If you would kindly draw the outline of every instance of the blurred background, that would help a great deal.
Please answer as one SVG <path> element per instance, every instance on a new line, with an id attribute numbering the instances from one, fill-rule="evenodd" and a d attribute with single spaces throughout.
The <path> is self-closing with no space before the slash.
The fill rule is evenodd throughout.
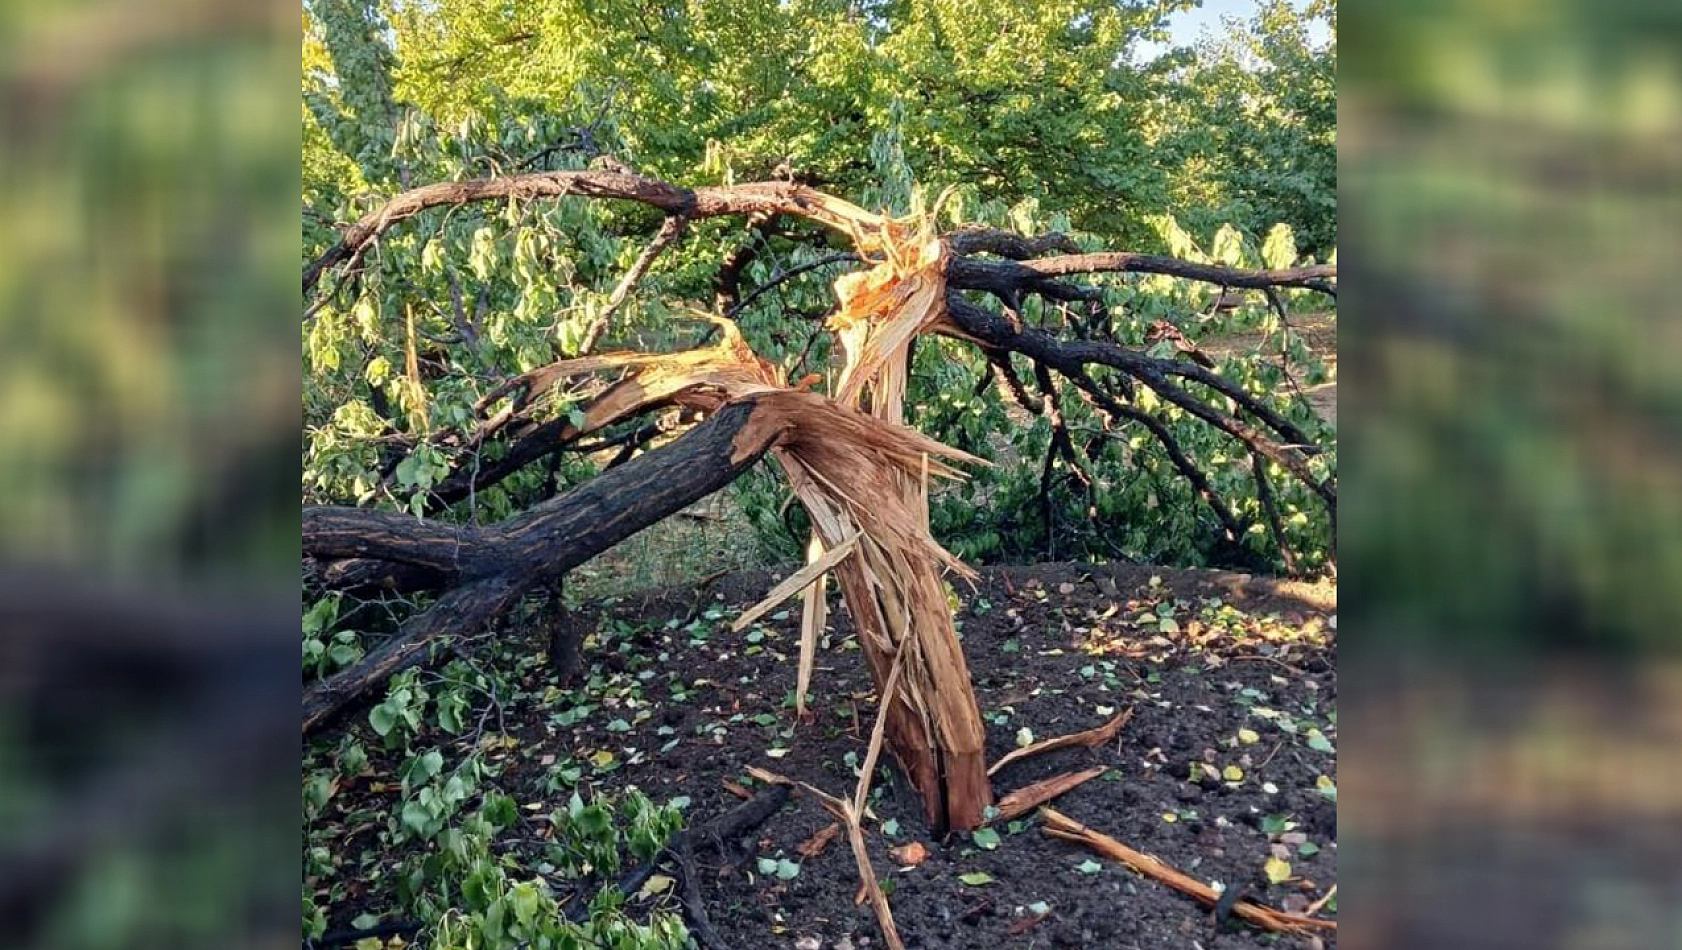
<path id="1" fill-rule="evenodd" d="M 1674 3 L 1346 2 L 1340 101 L 1346 439 L 1342 531 L 1346 685 L 1342 762 L 1346 947 L 1682 947 L 1682 668 L 1676 656 L 1682 572 L 1681 317 L 1672 273 L 1682 259 L 1682 8 Z M 292 10 L 273 3 L 13 3 L 0 18 L 5 226 L 0 237 L 0 831 L 0 942 L 8 946 L 280 946 L 293 940 L 293 565 L 297 192 Z"/>
<path id="2" fill-rule="evenodd" d="M 1431 2 L 1345 4 L 1340 35 L 1340 233 L 1344 254 L 1345 490 L 1341 514 L 1344 594 L 1342 775 L 1346 947 L 1621 948 L 1682 946 L 1682 673 L 1676 654 L 1682 610 L 1673 586 L 1682 576 L 1682 374 L 1677 373 L 1682 311 L 1672 291 L 1682 240 L 1682 6 L 1673 3 Z"/>
<path id="3" fill-rule="evenodd" d="M 287 779 L 294 750 L 296 615 L 291 587 L 298 513 L 291 493 L 299 386 L 295 358 L 298 137 L 288 108 L 296 70 L 293 10 L 270 3 L 160 2 L 25 3 L 0 13 L 0 453 L 0 946 L 81 947 L 241 946 L 291 938 L 298 797 Z"/>

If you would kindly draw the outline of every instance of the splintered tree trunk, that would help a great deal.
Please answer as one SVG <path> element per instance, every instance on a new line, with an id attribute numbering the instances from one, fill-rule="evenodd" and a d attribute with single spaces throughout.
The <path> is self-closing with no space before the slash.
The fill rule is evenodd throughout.
<path id="1" fill-rule="evenodd" d="M 969 573 L 929 537 L 918 495 L 905 491 L 905 480 L 928 471 L 956 475 L 937 459 L 966 457 L 907 428 L 886 423 L 813 393 L 779 390 L 753 394 L 719 406 L 711 418 L 677 441 L 624 464 L 573 490 L 488 529 L 427 522 L 399 513 L 332 507 L 308 508 L 303 513 L 304 554 L 321 560 L 358 559 L 422 572 L 445 587 L 439 598 L 354 666 L 310 687 L 303 700 L 303 732 L 309 733 L 352 699 L 404 669 L 423 662 L 451 638 L 471 635 L 535 586 L 554 585 L 567 570 L 727 484 L 772 448 L 829 547 L 858 535 L 857 550 L 835 569 L 877 687 L 884 691 L 895 662 L 903 666 L 884 721 L 885 742 L 922 796 L 930 825 L 939 830 L 978 828 L 992 799 L 983 758 L 983 729 L 941 578 L 942 567 Z"/>
<path id="2" fill-rule="evenodd" d="M 933 564 L 924 573 L 912 576 L 906 590 L 939 603 L 946 622 L 931 622 L 925 617 L 920 629 L 908 630 L 897 651 L 882 650 L 880 638 L 863 633 L 866 628 L 892 629 L 881 607 L 888 607 L 873 587 L 863 562 L 850 558 L 834 570 L 856 625 L 861 628 L 860 643 L 879 691 L 884 688 L 898 652 L 907 651 L 901 683 L 887 711 L 884 742 L 920 794 L 930 826 L 937 831 L 975 829 L 983 823 L 986 809 L 993 801 L 984 755 L 984 731 L 963 654 L 946 607 L 946 595 Z"/>

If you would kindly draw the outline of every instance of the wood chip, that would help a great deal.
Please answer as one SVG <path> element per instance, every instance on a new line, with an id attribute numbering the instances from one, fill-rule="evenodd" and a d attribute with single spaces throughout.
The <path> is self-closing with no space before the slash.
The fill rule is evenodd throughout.
<path id="1" fill-rule="evenodd" d="M 903 867 L 916 867 L 922 865 L 929 855 L 927 848 L 920 841 L 913 841 L 902 846 L 890 849 L 889 853 L 896 863 Z"/>
<path id="2" fill-rule="evenodd" d="M 805 858 L 812 859 L 819 857 L 828 846 L 840 833 L 843 827 L 839 822 L 829 824 L 816 832 L 796 846 L 796 851 Z"/>

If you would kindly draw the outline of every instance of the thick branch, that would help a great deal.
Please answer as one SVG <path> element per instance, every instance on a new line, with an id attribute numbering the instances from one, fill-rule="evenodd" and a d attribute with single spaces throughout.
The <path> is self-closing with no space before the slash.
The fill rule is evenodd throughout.
<path id="1" fill-rule="evenodd" d="M 1080 250 L 1068 236 L 1058 232 L 1052 232 L 1035 237 L 1028 237 L 1009 231 L 987 228 L 963 228 L 948 234 L 947 239 L 952 251 L 961 255 L 988 253 L 1015 260 L 1024 260 L 1042 255 L 1054 250 L 1069 253 L 1076 253 Z"/>
<path id="2" fill-rule="evenodd" d="M 477 529 L 422 520 L 410 515 L 390 511 L 332 506 L 315 506 L 302 509 L 302 543 L 304 555 L 323 559 L 368 558 L 451 572 L 459 570 L 463 554 L 474 548 L 479 541 Z"/>
<path id="3" fill-rule="evenodd" d="M 302 287 L 306 295 L 316 286 L 322 273 L 339 264 L 353 259 L 390 227 L 427 209 L 496 200 L 577 197 L 628 200 L 648 205 L 669 214 L 695 219 L 725 216 L 786 213 L 805 217 L 830 227 L 840 227 L 846 216 L 835 209 L 842 203 L 808 187 L 790 182 L 766 182 L 690 189 L 656 179 L 615 171 L 591 169 L 587 170 L 532 172 L 475 180 L 436 183 L 406 191 L 394 197 L 347 229 L 339 241 L 303 270 Z"/>
<path id="4" fill-rule="evenodd" d="M 306 735 L 358 694 L 428 657 L 435 643 L 448 638 L 472 635 L 532 587 L 551 580 L 635 533 L 727 485 L 756 461 L 778 434 L 773 428 L 750 425 L 757 402 L 751 397 L 726 406 L 682 438 L 609 471 L 578 488 L 474 535 L 386 513 L 359 509 L 305 509 L 304 553 L 344 552 L 359 547 L 350 537 L 352 524 L 361 520 L 380 541 L 360 547 L 389 554 L 455 564 L 462 581 L 427 609 L 406 621 L 394 636 L 355 665 L 309 688 L 303 702 L 303 725 Z M 443 546 L 426 552 L 423 544 L 389 537 L 400 521 Z M 311 525 L 333 525 L 332 531 L 311 531 Z"/>

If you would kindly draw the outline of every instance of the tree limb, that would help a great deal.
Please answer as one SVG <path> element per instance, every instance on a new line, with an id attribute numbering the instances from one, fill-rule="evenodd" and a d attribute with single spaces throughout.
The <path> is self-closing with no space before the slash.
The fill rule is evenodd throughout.
<path id="1" fill-rule="evenodd" d="M 671 244 L 681 235 L 687 224 L 687 219 L 681 212 L 668 216 L 655 236 L 624 275 L 611 294 L 605 306 L 586 330 L 579 348 L 578 355 L 587 355 L 592 351 L 614 315 L 662 251 Z"/>

